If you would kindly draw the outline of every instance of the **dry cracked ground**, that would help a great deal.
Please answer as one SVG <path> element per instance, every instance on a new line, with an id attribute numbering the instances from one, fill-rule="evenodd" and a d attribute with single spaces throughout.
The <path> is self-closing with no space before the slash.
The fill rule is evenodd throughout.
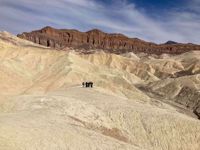
<path id="1" fill-rule="evenodd" d="M 200 150 L 200 122 L 198 118 L 200 115 L 200 51 L 193 51 L 179 55 L 172 56 L 164 54 L 160 56 L 128 53 L 121 55 L 110 54 L 99 51 L 93 54 L 84 55 L 71 51 L 59 51 L 40 46 L 20 39 L 6 32 L 0 32 L 0 150 L 130 150 Z M 82 88 L 80 84 L 84 81 L 93 81 L 95 86 L 92 88 Z"/>

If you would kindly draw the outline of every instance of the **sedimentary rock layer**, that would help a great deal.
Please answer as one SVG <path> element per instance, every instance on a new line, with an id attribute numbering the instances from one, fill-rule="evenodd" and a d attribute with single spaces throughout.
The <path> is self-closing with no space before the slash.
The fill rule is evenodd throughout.
<path id="1" fill-rule="evenodd" d="M 54 48 L 59 49 L 64 49 L 67 47 L 71 47 L 75 49 L 83 49 L 85 53 L 89 51 L 86 50 L 95 49 L 102 49 L 106 51 L 118 54 L 128 52 L 142 52 L 154 54 L 160 54 L 165 53 L 174 54 L 178 54 L 193 50 L 200 50 L 200 46 L 199 45 L 189 44 L 179 44 L 174 42 L 173 44 L 169 43 L 159 45 L 154 43 L 148 42 L 135 38 L 129 38 L 122 34 L 111 34 L 105 33 L 97 29 L 92 30 L 87 32 L 82 32 L 75 30 L 61 29 L 57 29 L 50 27 L 46 27 L 42 29 L 28 33 L 23 33 L 18 35 L 18 37 L 29 40 L 35 43 Z"/>

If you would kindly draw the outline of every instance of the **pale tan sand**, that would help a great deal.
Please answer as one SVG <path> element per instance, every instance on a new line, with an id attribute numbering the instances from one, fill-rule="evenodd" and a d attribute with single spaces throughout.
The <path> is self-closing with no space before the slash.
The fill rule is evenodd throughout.
<path id="1" fill-rule="evenodd" d="M 199 52 L 191 52 L 186 55 L 165 57 L 160 59 L 154 58 L 141 58 L 136 60 L 132 58 L 111 54 L 107 54 L 102 52 L 89 55 L 80 55 L 73 52 L 59 51 L 45 48 L 26 41 L 21 40 L 7 33 L 0 33 L 0 150 L 81 150 L 129 150 L 200 150 L 200 121 L 187 115 L 178 112 L 176 108 L 150 97 L 145 93 L 137 88 L 138 85 L 145 85 L 155 93 L 159 92 L 169 98 L 176 98 L 176 91 L 185 84 L 189 85 L 193 88 L 197 90 L 200 82 L 196 75 L 183 77 L 172 79 L 161 79 L 166 75 L 183 70 L 195 63 L 194 72 L 198 72 Z M 88 80 L 93 81 L 95 86 L 91 89 L 81 87 L 81 83 Z M 174 85 L 170 87 L 165 85 L 170 84 Z"/>

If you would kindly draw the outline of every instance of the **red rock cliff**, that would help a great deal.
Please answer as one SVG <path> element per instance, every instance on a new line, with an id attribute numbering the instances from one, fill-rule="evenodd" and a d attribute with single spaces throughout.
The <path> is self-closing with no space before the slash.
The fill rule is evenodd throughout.
<path id="1" fill-rule="evenodd" d="M 75 30 L 61 29 L 57 29 L 50 27 L 46 27 L 42 29 L 28 33 L 23 33 L 18 35 L 18 37 L 31 41 L 35 43 L 54 48 L 59 49 L 64 49 L 67 47 L 72 47 L 76 49 L 83 49 L 86 51 L 90 49 L 103 49 L 103 50 L 115 53 L 134 52 L 143 52 L 157 54 L 167 53 L 174 54 L 178 54 L 189 51 L 194 50 L 200 50 L 200 45 L 188 44 L 161 44 L 159 45 L 154 43 L 146 42 L 136 38 L 129 38 L 121 34 L 111 34 L 105 33 L 97 29 L 92 30 L 87 32 L 82 32 Z"/>

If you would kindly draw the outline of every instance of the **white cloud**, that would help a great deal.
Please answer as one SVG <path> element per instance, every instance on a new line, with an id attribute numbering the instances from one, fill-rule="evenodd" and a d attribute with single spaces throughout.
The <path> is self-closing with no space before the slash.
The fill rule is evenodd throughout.
<path id="1" fill-rule="evenodd" d="M 168 40 L 172 40 L 180 42 L 191 42 L 200 43 L 200 11 L 198 14 L 196 9 L 200 7 L 199 0 L 192 0 L 186 11 L 177 9 L 167 13 L 168 14 L 163 14 L 163 18 L 158 20 L 150 17 L 146 14 L 137 9 L 133 3 L 131 4 L 124 0 L 115 1 L 112 5 L 107 5 L 96 0 L 26 0 L 0 0 L 0 30 L 6 30 L 10 32 L 19 33 L 25 31 L 29 31 L 40 28 L 47 25 L 53 26 L 59 28 L 75 28 L 79 29 L 83 31 L 88 30 L 92 28 L 99 28 L 105 31 L 110 32 L 120 32 L 132 37 L 138 37 L 147 40 L 157 42 L 164 42 Z M 162 17 L 160 13 L 158 18 Z M 194 12 L 190 11 L 194 9 Z"/>

